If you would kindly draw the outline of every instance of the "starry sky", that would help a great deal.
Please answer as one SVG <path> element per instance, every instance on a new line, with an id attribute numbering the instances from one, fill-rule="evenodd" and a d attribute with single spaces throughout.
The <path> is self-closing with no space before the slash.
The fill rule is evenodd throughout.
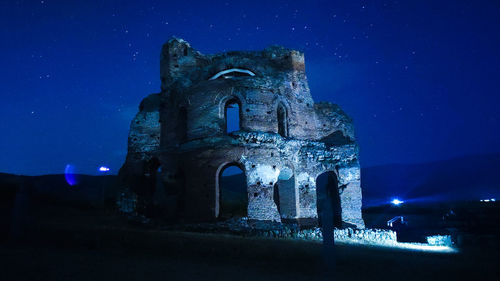
<path id="1" fill-rule="evenodd" d="M 0 8 L 0 96 L 0 172 L 33 175 L 64 172 L 66 164 L 72 164 L 79 173 L 96 174 L 99 166 L 106 165 L 116 174 L 125 158 L 129 125 L 143 97 L 160 90 L 159 55 L 162 44 L 172 36 L 182 37 L 203 53 L 213 53 L 231 50 L 257 50 L 277 44 L 305 52 L 307 73 L 312 96 L 317 101 L 324 100 L 339 104 L 354 120 L 361 153 L 361 163 L 364 167 L 392 163 L 410 163 L 427 162 L 473 154 L 499 153 L 500 139 L 499 112 L 500 102 L 500 3 L 496 1 L 201 1 L 0 1 Z"/>

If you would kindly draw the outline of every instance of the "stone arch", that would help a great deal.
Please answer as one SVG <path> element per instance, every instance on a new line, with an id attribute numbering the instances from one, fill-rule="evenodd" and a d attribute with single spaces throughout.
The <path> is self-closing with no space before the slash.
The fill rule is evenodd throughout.
<path id="1" fill-rule="evenodd" d="M 290 122 L 291 108 L 287 100 L 280 96 L 278 96 L 274 99 L 273 104 L 273 111 L 275 112 L 277 120 L 277 133 L 284 137 L 288 137 L 289 136 L 290 128 L 289 126 Z M 280 110 L 282 114 L 281 119 L 280 117 Z"/>
<path id="2" fill-rule="evenodd" d="M 133 190 L 137 195 L 137 212 L 143 215 L 150 217 L 153 215 L 154 195 L 156 190 L 157 176 L 158 168 L 162 165 L 159 159 L 155 154 L 136 163 L 140 166 L 140 173 L 136 179 L 134 183 Z"/>
<path id="3" fill-rule="evenodd" d="M 219 110 L 218 114 L 220 119 L 223 119 L 225 116 L 225 107 L 229 100 L 236 100 L 239 102 L 241 111 L 245 106 L 246 108 L 246 101 L 244 97 L 241 94 L 232 92 L 233 93 L 227 94 L 222 94 L 222 98 L 220 94 L 215 97 L 215 100 L 219 99 L 218 106 Z"/>
<path id="4" fill-rule="evenodd" d="M 326 170 L 320 173 L 315 177 L 316 191 L 316 204 L 318 216 L 318 223 L 324 227 L 333 227 L 342 228 L 342 213 L 339 183 L 339 176 L 337 171 L 334 169 L 332 170 Z"/>
<path id="5" fill-rule="evenodd" d="M 241 130 L 243 122 L 243 112 L 244 100 L 242 96 L 237 94 L 232 94 L 222 98 L 219 103 L 219 117 L 223 120 L 223 124 L 222 129 L 224 133 L 228 133 L 227 130 L 227 123 L 228 125 L 227 118 L 227 111 L 229 106 L 237 104 L 238 108 L 238 121 L 237 119 L 238 126 L 238 130 Z"/>
<path id="6" fill-rule="evenodd" d="M 167 193 L 168 189 L 168 185 L 169 183 L 165 181 L 165 178 L 167 174 L 167 170 L 164 165 L 160 165 L 156 170 L 155 189 L 154 188 L 153 201 L 155 206 L 155 210 L 157 210 L 161 212 L 165 211 L 169 205 L 167 199 L 168 194 Z"/>
<path id="7" fill-rule="evenodd" d="M 281 218 L 286 219 L 294 219 L 297 215 L 297 193 L 295 179 L 295 174 L 293 165 L 286 165 L 281 167 L 279 176 L 274 186 L 274 200 Z"/>
<path id="8" fill-rule="evenodd" d="M 231 69 L 226 69 L 217 73 L 207 80 L 215 80 L 221 77 L 227 78 L 225 77 L 240 76 L 253 76 L 257 75 L 253 72 L 247 69 L 237 68 L 229 68 Z"/>
<path id="9" fill-rule="evenodd" d="M 279 106 L 284 106 L 287 112 L 290 113 L 291 111 L 291 107 L 287 100 L 281 96 L 276 96 L 273 101 L 273 107 L 272 109 L 276 112 Z"/>
<path id="10" fill-rule="evenodd" d="M 231 167 L 235 167 L 239 168 L 242 172 L 244 177 L 245 192 L 245 196 L 248 196 L 246 190 L 246 175 L 245 166 L 241 163 L 237 161 L 228 161 L 220 165 L 216 171 L 215 180 L 215 218 L 222 218 L 223 212 L 223 204 L 222 200 L 224 200 L 221 188 L 221 182 L 223 173 L 227 168 Z M 248 204 L 248 199 L 247 197 L 245 208 Z M 245 214 L 246 217 L 246 211 Z"/>

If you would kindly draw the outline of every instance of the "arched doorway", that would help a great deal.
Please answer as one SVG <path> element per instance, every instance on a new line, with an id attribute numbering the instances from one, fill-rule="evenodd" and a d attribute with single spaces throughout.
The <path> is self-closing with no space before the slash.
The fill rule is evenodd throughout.
<path id="1" fill-rule="evenodd" d="M 288 137 L 288 122 L 287 117 L 288 119 L 286 107 L 281 103 L 280 103 L 277 108 L 277 113 L 278 129 L 278 133 L 283 137 Z"/>
<path id="2" fill-rule="evenodd" d="M 274 186 L 274 195 L 273 197 L 281 218 L 290 219 L 295 218 L 296 214 L 296 207 L 295 184 L 295 178 L 293 174 L 293 170 L 289 168 L 283 168 L 280 172 L 278 179 Z"/>
<path id="3" fill-rule="evenodd" d="M 157 168 L 156 174 L 156 178 L 154 194 L 154 204 L 158 207 L 156 208 L 161 208 L 167 204 L 166 200 L 166 196 L 164 182 L 162 176 L 163 176 L 162 171 L 162 165 Z"/>
<path id="4" fill-rule="evenodd" d="M 245 173 L 237 163 L 231 163 L 222 167 L 218 173 L 217 186 L 218 195 L 216 207 L 216 216 L 220 219 L 228 219 L 234 217 L 247 217 L 248 199 L 247 186 Z"/>
<path id="5" fill-rule="evenodd" d="M 140 177 L 140 181 L 136 183 L 134 191 L 137 195 L 137 212 L 148 217 L 152 217 L 155 215 L 154 208 L 154 195 L 156 190 L 157 176 L 158 171 L 161 164 L 157 157 L 152 157 L 151 159 L 145 160 L 142 164 L 142 174 Z"/>
<path id="6" fill-rule="evenodd" d="M 186 191 L 185 187 L 186 187 L 185 173 L 181 168 L 167 169 L 163 165 L 161 168 L 161 186 L 163 190 L 164 198 L 164 203 L 161 208 L 164 212 L 164 218 L 169 220 L 176 221 L 180 219 L 185 215 Z"/>
<path id="7" fill-rule="evenodd" d="M 338 185 L 338 179 L 336 173 L 332 171 L 328 171 L 321 174 L 317 177 L 316 182 L 317 208 L 318 218 L 318 222 L 321 227 L 333 227 L 342 228 L 342 213 L 340 201 L 340 197 Z"/>
<path id="8" fill-rule="evenodd" d="M 225 132 L 228 134 L 232 132 L 239 131 L 241 123 L 240 119 L 241 115 L 241 104 L 238 99 L 234 98 L 228 100 L 225 105 L 224 112 Z"/>

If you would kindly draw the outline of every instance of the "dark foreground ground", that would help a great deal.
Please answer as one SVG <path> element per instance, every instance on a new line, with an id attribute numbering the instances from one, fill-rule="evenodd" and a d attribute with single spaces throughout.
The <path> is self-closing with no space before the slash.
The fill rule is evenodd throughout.
<path id="1" fill-rule="evenodd" d="M 445 255 L 390 251 L 348 246 L 337 247 L 337 269 L 334 276 L 325 277 L 325 270 L 318 259 L 320 255 L 319 247 L 305 243 L 294 243 L 275 241 L 240 240 L 232 237 L 218 238 L 216 243 L 205 237 L 190 237 L 197 240 L 197 246 L 205 249 L 193 249 L 189 239 L 179 242 L 175 250 L 162 248 L 133 250 L 121 248 L 92 249 L 79 247 L 55 247 L 50 245 L 28 246 L 1 246 L 2 280 L 289 280 L 498 280 L 498 270 L 495 271 L 496 262 L 484 256 L 469 254 Z M 210 251 L 212 247 L 224 248 Z M 281 248 L 290 256 L 285 256 Z M 201 240 L 205 245 L 200 246 Z"/>
<path id="2" fill-rule="evenodd" d="M 88 184 L 89 187 L 102 187 L 88 192 L 81 186 L 46 192 L 44 186 L 57 186 L 48 175 L 40 179 L 40 183 L 24 183 L 24 189 L 20 189 L 17 178 L 4 184 L 0 198 L 0 281 L 17 280 L 219 280 L 287 280 L 486 280 L 500 280 L 499 248 L 496 242 L 499 236 L 482 233 L 474 233 L 473 237 L 480 242 L 461 245 L 458 253 L 452 254 L 422 252 L 362 246 L 340 245 L 335 246 L 335 262 L 325 266 L 321 244 L 314 242 L 243 237 L 219 234 L 198 233 L 160 230 L 158 226 L 133 223 L 106 206 L 106 183 Z M 384 210 L 379 218 L 379 212 L 367 212 L 365 220 L 384 223 L 394 213 Z M 498 216 L 488 217 L 488 231 L 493 226 L 498 226 Z M 468 228 L 478 229 L 478 224 L 467 224 Z M 81 198 L 93 203 L 84 205 Z M 465 221 L 478 222 L 480 217 Z M 59 185 L 64 187 L 64 178 Z M 53 196 L 41 196 L 49 193 Z M 37 195 L 40 190 L 45 192 Z"/>
<path id="3" fill-rule="evenodd" d="M 156 246 L 153 240 L 147 242 L 148 246 L 143 248 L 137 243 L 132 248 L 122 247 L 93 247 L 50 245 L 4 245 L 0 247 L 2 270 L 2 280 L 237 280 L 322 280 L 326 272 L 320 259 L 321 253 L 319 245 L 305 242 L 273 241 L 232 237 L 217 237 L 177 233 L 164 235 L 169 236 L 171 245 L 160 244 Z M 498 280 L 498 261 L 492 256 L 477 253 L 437 254 L 385 250 L 351 246 L 337 246 L 336 250 L 337 258 L 335 276 L 325 280 Z"/>
<path id="4" fill-rule="evenodd" d="M 463 249 L 457 254 L 432 253 L 361 246 L 339 245 L 335 247 L 336 267 L 333 274 L 323 263 L 321 243 L 257 238 L 247 238 L 238 236 L 167 231 L 131 225 L 113 214 L 92 210 L 77 210 L 55 207 L 45 207 L 31 216 L 32 223 L 18 232 L 17 241 L 6 240 L 0 244 L 0 280 L 227 280 L 422 280 L 497 280 L 500 273 L 497 250 L 488 248 Z"/>

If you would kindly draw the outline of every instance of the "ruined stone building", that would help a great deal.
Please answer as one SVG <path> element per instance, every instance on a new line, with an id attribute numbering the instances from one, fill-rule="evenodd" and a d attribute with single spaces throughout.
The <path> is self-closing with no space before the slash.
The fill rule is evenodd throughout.
<path id="1" fill-rule="evenodd" d="M 328 175 L 325 196 L 326 200 L 338 200 L 338 215 L 345 224 L 364 227 L 361 211 L 361 193 L 358 151 L 351 119 L 335 104 L 324 102 L 315 103 L 310 93 L 305 71 L 304 53 L 276 46 L 260 51 L 237 51 L 211 55 L 205 55 L 195 50 L 185 40 L 173 38 L 162 47 L 160 63 L 161 92 L 147 96 L 140 104 L 139 111 L 131 123 L 126 161 L 120 171 L 122 189 L 119 201 L 123 210 L 145 212 L 155 190 L 161 187 L 165 192 L 171 215 L 180 216 L 187 220 L 209 221 L 222 217 L 224 200 L 220 188 L 220 175 L 226 167 L 235 165 L 245 172 L 247 195 L 247 218 L 254 220 L 286 221 L 318 218 L 318 198 L 322 197 L 317 182 L 321 175 Z M 239 130 L 227 132 L 227 110 L 238 107 Z"/>

